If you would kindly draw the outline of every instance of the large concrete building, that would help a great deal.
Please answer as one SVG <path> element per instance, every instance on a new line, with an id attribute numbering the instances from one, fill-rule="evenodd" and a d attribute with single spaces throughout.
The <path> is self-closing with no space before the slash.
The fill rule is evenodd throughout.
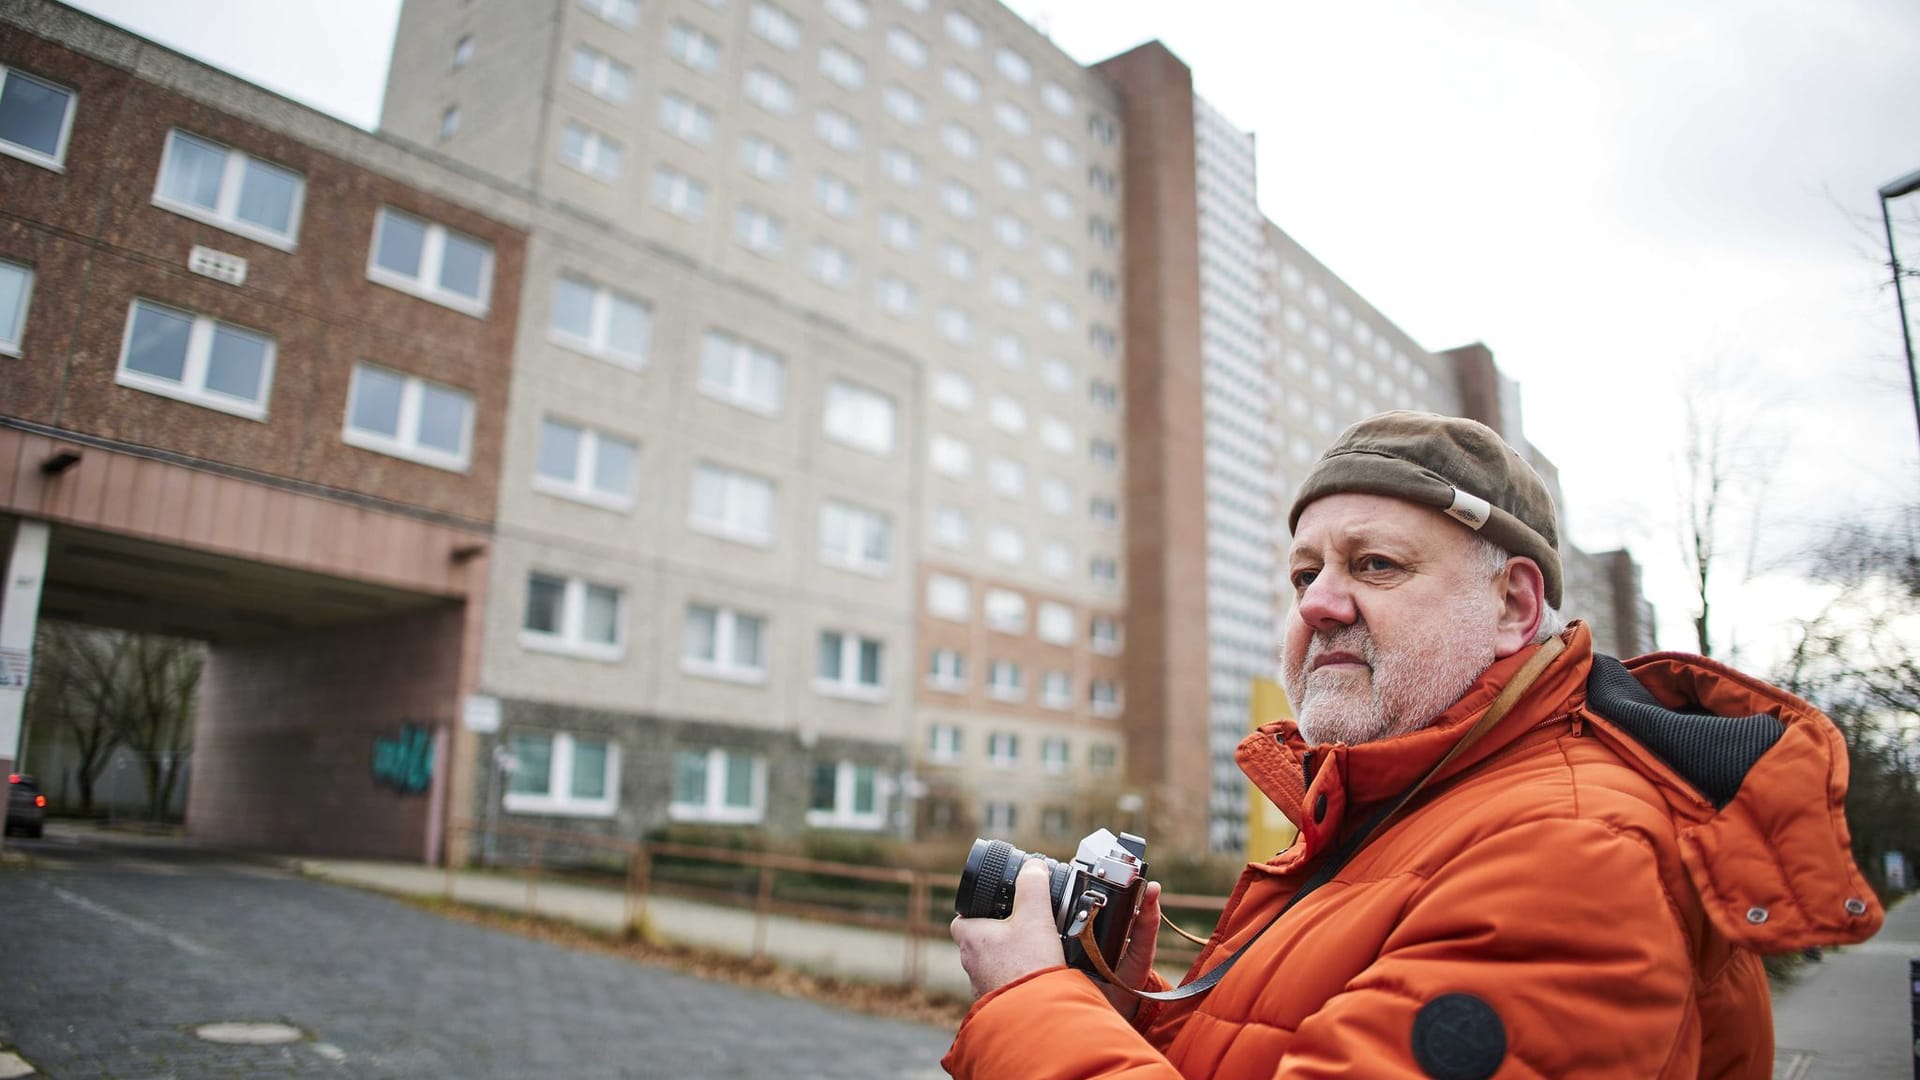
<path id="1" fill-rule="evenodd" d="M 0 326 L 4 518 L 17 534 L 51 530 L 43 614 L 210 641 L 188 828 L 237 843 L 439 856 L 445 832 L 488 817 L 631 839 L 674 825 L 935 838 L 993 834 L 1056 849 L 1095 824 L 1131 827 L 1174 849 L 1240 850 L 1247 807 L 1231 751 L 1248 724 L 1249 681 L 1270 674 L 1288 595 L 1280 586 L 1285 504 L 1313 458 L 1347 423 L 1389 406 L 1475 415 L 1524 443 L 1516 390 L 1481 347 L 1429 354 L 1261 215 L 1252 140 L 1194 94 L 1187 66 L 1156 42 L 1086 69 L 1006 9 L 985 0 L 545 0 L 406 0 L 379 135 L 362 133 L 47 1 L 27 0 L 0 15 L 0 90 L 59 122 L 0 134 L 0 298 L 23 314 Z M 1569 608 L 1631 638 L 1646 621 L 1630 559 L 1570 554 Z M 403 737 L 430 745 L 427 791 L 398 791 L 374 764 Z"/>

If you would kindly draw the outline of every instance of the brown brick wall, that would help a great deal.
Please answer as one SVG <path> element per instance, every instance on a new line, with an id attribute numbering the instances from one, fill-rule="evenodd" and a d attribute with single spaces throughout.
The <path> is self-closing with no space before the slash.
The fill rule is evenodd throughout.
<path id="1" fill-rule="evenodd" d="M 1207 842 L 1207 801 L 1211 786 L 1207 724 L 1209 708 L 1205 558 L 1204 455 L 1194 109 L 1191 71 L 1175 56 L 1155 41 L 1097 65 L 1121 90 L 1124 103 L 1124 259 L 1127 431 L 1128 612 L 1126 622 L 1127 707 L 1124 714 L 1130 779 L 1146 787 L 1152 804 L 1148 826 L 1156 838 L 1201 851 Z"/>
<path id="2" fill-rule="evenodd" d="M 21 356 L 0 362 L 0 409 L 24 420 L 226 463 L 479 520 L 492 518 L 526 235 L 519 230 L 15 29 L 0 25 L 0 61 L 77 90 L 78 99 L 63 173 L 0 156 L 0 256 L 32 267 L 37 275 Z M 266 423 L 116 385 L 115 375 L 131 302 L 138 295 L 267 333 L 277 341 Z M 295 251 L 285 251 L 156 206 L 151 202 L 166 138 L 175 126 L 305 174 L 305 192 Z M 341 441 L 351 369 L 361 359 L 459 388 L 475 397 L 471 465 L 461 475 L 349 446 Z M 365 271 L 376 212 L 388 204 L 489 242 L 495 248 L 490 313 L 482 320 L 368 281 Z M 198 244 L 247 259 L 248 280 L 238 288 L 186 271 L 187 252 Z"/>
<path id="3" fill-rule="evenodd" d="M 211 648 L 201 680 L 193 782 L 186 811 L 189 833 L 211 843 L 288 852 L 421 859 L 427 857 L 431 794 L 403 794 L 373 781 L 373 740 L 398 734 L 406 723 L 448 732 L 456 728 L 463 607 L 453 604 L 430 612 L 281 639 L 268 644 Z"/>

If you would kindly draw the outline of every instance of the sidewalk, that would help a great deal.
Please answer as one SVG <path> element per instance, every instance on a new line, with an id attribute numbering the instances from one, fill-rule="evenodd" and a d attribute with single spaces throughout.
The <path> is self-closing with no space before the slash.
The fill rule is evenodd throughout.
<path id="1" fill-rule="evenodd" d="M 448 898 L 483 907 L 552 917 L 596 929 L 618 931 L 626 923 L 626 899 L 620 891 L 542 880 L 530 888 L 524 880 L 471 871 L 447 872 L 418 864 L 295 857 L 288 861 L 308 876 L 390 893 Z M 835 925 L 773 914 L 766 919 L 764 950 L 773 961 L 807 972 L 879 983 L 901 983 L 906 975 L 908 958 L 906 934 Z M 757 921 L 753 911 L 654 895 L 645 904 L 652 928 L 665 940 L 745 956 L 753 953 Z M 923 941 L 924 988 L 968 996 L 968 982 L 950 938 L 936 928 Z"/>
<path id="2" fill-rule="evenodd" d="M 1920 901 L 1911 893 L 1890 911 L 1878 936 L 1860 945 L 1828 950 L 1820 962 L 1803 965 L 1793 985 L 1775 995 L 1776 1080 L 1893 1080 L 1914 1075 L 1908 961 L 1920 958 Z"/>

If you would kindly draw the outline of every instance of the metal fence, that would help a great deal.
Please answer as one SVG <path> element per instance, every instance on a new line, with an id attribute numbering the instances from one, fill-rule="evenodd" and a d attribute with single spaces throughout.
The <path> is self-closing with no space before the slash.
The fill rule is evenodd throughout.
<path id="1" fill-rule="evenodd" d="M 457 820 L 450 825 L 450 835 L 469 838 L 467 867 L 489 867 L 524 877 L 523 911 L 539 915 L 538 896 L 544 882 L 563 882 L 620 891 L 625 927 L 645 925 L 651 897 L 670 896 L 749 911 L 753 914 L 752 959 L 765 959 L 773 916 L 780 915 L 902 936 L 905 947 L 901 984 L 918 988 L 926 978 L 926 941 L 946 939 L 959 874 L 828 861 L 777 852 L 721 848 L 664 841 L 634 841 L 551 828 Z M 1226 901 L 1218 896 L 1163 894 L 1162 909 L 1207 917 L 1208 929 Z M 1191 960 L 1199 951 L 1177 935 L 1161 933 L 1158 960 L 1169 965 Z M 454 875 L 464 867 L 447 860 L 445 894 L 455 895 Z"/>

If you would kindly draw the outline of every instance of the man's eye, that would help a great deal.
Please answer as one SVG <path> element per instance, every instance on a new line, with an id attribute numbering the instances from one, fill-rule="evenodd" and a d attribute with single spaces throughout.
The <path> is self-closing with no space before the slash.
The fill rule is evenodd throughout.
<path id="1" fill-rule="evenodd" d="M 1312 584 L 1318 573 L 1316 570 L 1300 570 L 1294 572 L 1290 578 L 1291 583 L 1296 590 L 1303 590 Z"/>
<path id="2" fill-rule="evenodd" d="M 1377 556 L 1364 556 L 1359 562 L 1360 571 L 1382 572 L 1396 569 L 1396 564 L 1383 557 Z"/>

